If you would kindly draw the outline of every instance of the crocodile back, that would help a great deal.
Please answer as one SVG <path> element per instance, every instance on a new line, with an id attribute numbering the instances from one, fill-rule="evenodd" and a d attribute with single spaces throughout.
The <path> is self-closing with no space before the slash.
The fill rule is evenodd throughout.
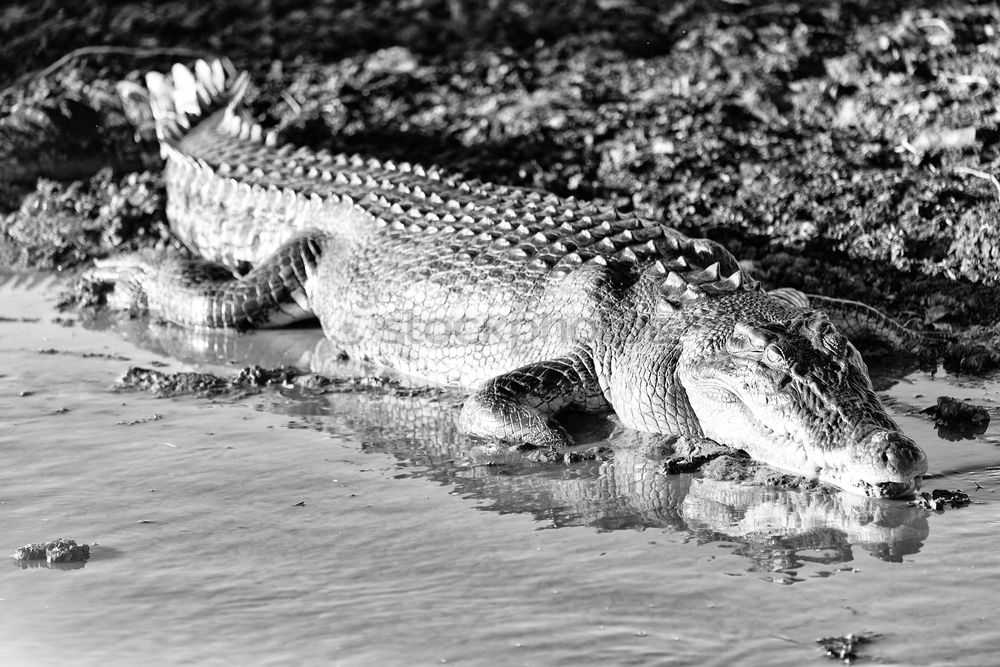
<path id="1" fill-rule="evenodd" d="M 201 117 L 192 114 L 193 105 L 188 100 L 175 106 L 185 122 L 160 133 L 167 164 L 168 214 L 174 233 L 196 253 L 241 271 L 257 265 L 298 234 L 313 233 L 329 240 L 309 298 L 331 338 L 344 343 L 347 353 L 453 383 L 470 384 L 521 363 L 558 355 L 579 344 L 582 330 L 600 328 L 601 303 L 608 291 L 641 283 L 674 304 L 724 291 L 754 289 L 731 254 L 713 241 L 690 239 L 672 229 L 605 205 L 531 190 L 464 179 L 437 169 L 279 145 L 231 104 Z M 471 378 L 468 359 L 481 360 Z"/>

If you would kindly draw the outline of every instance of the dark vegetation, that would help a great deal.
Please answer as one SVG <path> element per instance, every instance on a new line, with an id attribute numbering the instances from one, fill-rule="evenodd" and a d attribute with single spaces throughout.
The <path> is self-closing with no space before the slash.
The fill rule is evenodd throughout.
<path id="1" fill-rule="evenodd" d="M 691 233 L 721 240 L 769 286 L 781 285 L 864 301 L 916 326 L 958 332 L 964 342 L 949 349 L 952 361 L 970 371 L 995 366 L 998 358 L 1000 205 L 1000 8 L 995 2 L 886 2 L 750 3 L 738 1 L 558 0 L 549 3 L 452 0 L 302 2 L 234 1 L 210 3 L 13 3 L 0 10 L 0 178 L 0 261 L 43 268 L 72 268 L 119 249 L 169 244 L 157 153 L 148 125 L 134 126 L 117 105 L 113 83 L 198 56 L 225 55 L 254 74 L 253 112 L 288 141 L 393 159 L 436 163 L 467 176 L 551 190 L 563 195 L 605 198 Z"/>

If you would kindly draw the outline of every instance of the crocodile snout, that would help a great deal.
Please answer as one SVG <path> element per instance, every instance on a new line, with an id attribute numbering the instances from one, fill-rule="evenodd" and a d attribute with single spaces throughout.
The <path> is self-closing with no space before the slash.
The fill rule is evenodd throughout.
<path id="1" fill-rule="evenodd" d="M 872 433 L 860 450 L 869 457 L 880 480 L 876 478 L 869 481 L 869 495 L 889 498 L 902 496 L 914 492 L 920 488 L 922 477 L 927 471 L 928 466 L 926 454 L 909 438 L 897 431 L 886 431 Z"/>

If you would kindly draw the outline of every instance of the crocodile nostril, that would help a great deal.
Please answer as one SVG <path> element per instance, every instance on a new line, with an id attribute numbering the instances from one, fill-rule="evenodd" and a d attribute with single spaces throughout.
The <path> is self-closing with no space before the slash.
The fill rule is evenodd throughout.
<path id="1" fill-rule="evenodd" d="M 785 362 L 785 356 L 778 346 L 772 343 L 767 346 L 764 351 L 764 357 L 765 361 L 774 366 L 783 365 Z"/>
<path id="2" fill-rule="evenodd" d="M 877 429 L 863 436 L 862 442 L 872 450 L 867 455 L 867 459 L 870 463 L 881 467 L 892 475 L 910 478 L 924 474 L 927 469 L 927 460 L 926 455 L 911 439 L 899 432 Z"/>
<path id="3" fill-rule="evenodd" d="M 900 458 L 898 452 L 892 445 L 883 452 L 883 461 L 889 465 L 896 466 L 900 463 Z"/>

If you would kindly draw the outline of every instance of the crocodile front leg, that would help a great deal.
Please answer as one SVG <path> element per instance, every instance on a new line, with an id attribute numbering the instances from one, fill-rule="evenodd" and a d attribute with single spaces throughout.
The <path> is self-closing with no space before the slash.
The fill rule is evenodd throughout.
<path id="1" fill-rule="evenodd" d="M 554 415 L 563 410 L 573 408 L 589 412 L 608 411 L 612 409 L 601 389 L 589 360 L 583 352 L 524 366 L 491 379 L 465 402 L 459 421 L 459 429 L 466 434 L 500 440 L 513 444 L 528 444 L 550 450 L 560 449 L 574 445 L 571 436 L 554 419 Z"/>
<path id="2" fill-rule="evenodd" d="M 308 282 L 327 243 L 327 236 L 317 232 L 302 232 L 283 244 L 275 253 L 244 276 L 236 276 L 224 266 L 209 261 L 172 258 L 161 260 L 134 255 L 116 258 L 99 263 L 84 279 L 91 282 L 115 284 L 113 302 L 117 307 L 148 312 L 153 316 L 185 326 L 246 329 L 282 326 L 314 316 L 308 298 Z"/>

